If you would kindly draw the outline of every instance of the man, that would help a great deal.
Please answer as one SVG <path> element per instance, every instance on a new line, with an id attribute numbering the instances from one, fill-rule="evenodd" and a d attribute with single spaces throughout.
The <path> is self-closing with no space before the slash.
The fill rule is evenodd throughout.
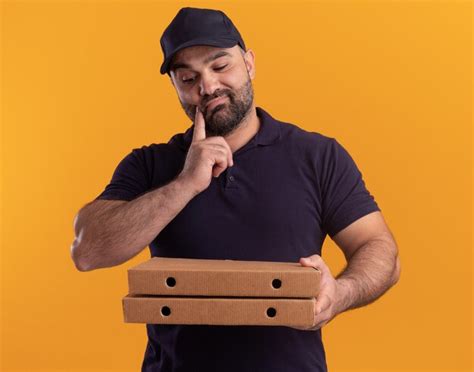
<path id="1" fill-rule="evenodd" d="M 299 262 L 304 266 L 312 266 L 322 271 L 321 292 L 317 299 L 314 326 L 310 330 L 285 327 L 257 327 L 157 325 L 147 324 L 148 342 L 142 366 L 142 371 L 327 371 L 325 353 L 321 339 L 321 328 L 341 312 L 368 304 L 380 296 L 398 280 L 400 269 L 396 244 L 375 201 L 366 188 L 361 174 L 349 154 L 336 140 L 275 119 L 263 109 L 255 106 L 251 81 L 255 76 L 255 54 L 246 47 L 237 29 L 223 12 L 208 9 L 182 8 L 160 38 L 164 59 L 160 73 L 168 73 L 186 115 L 195 123 L 184 133 L 177 134 L 166 144 L 154 144 L 135 149 L 120 162 L 109 184 L 99 196 L 80 210 L 75 220 L 76 238 L 72 246 L 72 257 L 78 269 L 84 271 L 118 265 L 129 260 L 149 245 L 152 256 L 196 258 Z M 347 260 L 347 267 L 335 279 L 321 257 L 321 247 L 326 235 L 330 236 L 343 251 Z"/>

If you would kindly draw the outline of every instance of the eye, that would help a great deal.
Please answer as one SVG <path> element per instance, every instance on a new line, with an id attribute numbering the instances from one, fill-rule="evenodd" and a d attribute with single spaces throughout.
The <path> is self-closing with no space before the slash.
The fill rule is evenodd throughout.
<path id="1" fill-rule="evenodd" d="M 192 83 L 193 82 L 195 78 L 191 78 L 189 79 L 183 79 L 182 82 L 186 84 Z"/>
<path id="2" fill-rule="evenodd" d="M 214 68 L 214 70 L 218 70 L 217 71 L 221 70 L 227 66 L 227 64 L 225 65 Z"/>

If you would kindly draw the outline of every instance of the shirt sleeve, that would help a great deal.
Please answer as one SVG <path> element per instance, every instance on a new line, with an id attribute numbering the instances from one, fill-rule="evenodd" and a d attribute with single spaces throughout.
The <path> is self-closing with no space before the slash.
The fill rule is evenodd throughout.
<path id="1" fill-rule="evenodd" d="M 150 188 L 149 173 L 146 167 L 144 149 L 134 149 L 120 161 L 114 172 L 111 180 L 102 193 L 97 196 L 96 199 L 113 200 L 125 200 L 130 201 L 147 192 Z"/>
<path id="2" fill-rule="evenodd" d="M 374 198 L 367 189 L 361 173 L 352 158 L 342 145 L 338 143 L 336 139 L 331 138 L 329 146 L 323 158 L 322 164 L 323 168 L 322 172 L 321 185 L 323 203 L 323 228 L 331 238 L 343 229 L 358 219 L 372 212 L 380 210 Z"/>

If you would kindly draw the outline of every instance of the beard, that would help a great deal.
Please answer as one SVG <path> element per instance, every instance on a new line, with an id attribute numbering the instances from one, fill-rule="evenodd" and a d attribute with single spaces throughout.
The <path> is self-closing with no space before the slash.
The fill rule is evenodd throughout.
<path id="1" fill-rule="evenodd" d="M 234 91 L 227 89 L 217 90 L 213 95 L 205 97 L 202 103 L 204 107 L 201 112 L 204 116 L 206 133 L 206 137 L 211 136 L 224 136 L 232 132 L 241 125 L 244 119 L 249 113 L 253 103 L 254 94 L 250 76 L 247 80 L 238 90 Z M 194 122 L 196 110 L 196 106 L 190 104 L 184 103 L 180 100 L 181 105 L 188 117 Z M 208 102 L 217 97 L 227 97 L 227 100 L 208 110 L 205 106 Z"/>

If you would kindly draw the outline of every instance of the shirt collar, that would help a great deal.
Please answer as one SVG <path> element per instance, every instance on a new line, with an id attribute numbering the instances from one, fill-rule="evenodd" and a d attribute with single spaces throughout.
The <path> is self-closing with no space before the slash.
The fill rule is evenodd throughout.
<path id="1" fill-rule="evenodd" d="M 249 141 L 261 146 L 271 145 L 277 143 L 281 137 L 280 123 L 261 107 L 256 107 L 256 113 L 260 120 L 260 126 L 258 131 L 254 137 Z M 177 134 L 170 139 L 169 143 L 174 143 L 187 151 L 192 140 L 194 124 L 183 133 Z"/>

